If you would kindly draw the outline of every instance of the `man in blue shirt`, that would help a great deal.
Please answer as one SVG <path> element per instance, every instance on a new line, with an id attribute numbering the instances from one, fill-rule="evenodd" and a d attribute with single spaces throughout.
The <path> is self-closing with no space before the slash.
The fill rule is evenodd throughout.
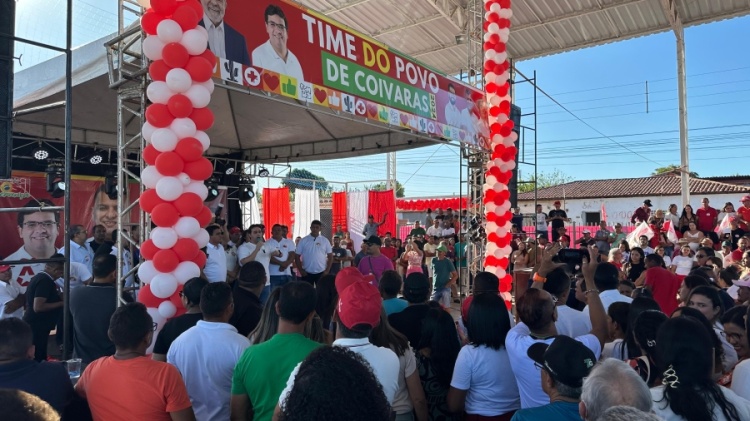
<path id="1" fill-rule="evenodd" d="M 596 362 L 596 355 L 582 343 L 568 336 L 560 335 L 549 345 L 540 342 L 534 344 L 528 349 L 527 354 L 541 371 L 542 389 L 550 398 L 550 404 L 539 407 L 519 410 L 513 416 L 512 421 L 551 420 L 581 420 L 578 409 L 582 390 L 583 380 L 590 372 Z"/>

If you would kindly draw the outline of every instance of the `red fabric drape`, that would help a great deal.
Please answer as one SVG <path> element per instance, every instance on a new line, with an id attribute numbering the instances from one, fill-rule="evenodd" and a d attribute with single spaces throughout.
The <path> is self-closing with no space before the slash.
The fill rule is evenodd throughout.
<path id="1" fill-rule="evenodd" d="M 378 233 L 381 237 L 387 232 L 391 232 L 394 236 L 398 234 L 396 231 L 396 205 L 395 196 L 393 190 L 388 190 L 386 191 L 369 191 L 368 210 L 368 214 L 373 215 L 376 222 L 380 222 L 384 214 L 388 213 L 384 224 L 379 226 Z"/>
<path id="2" fill-rule="evenodd" d="M 341 225 L 343 231 L 347 231 L 347 197 L 346 192 L 335 192 L 332 196 L 332 224 L 331 231 L 335 234 L 337 225 Z"/>
<path id="3" fill-rule="evenodd" d="M 262 197 L 263 207 L 263 222 L 266 227 L 266 239 L 270 238 L 271 234 L 271 228 L 274 224 L 287 225 L 291 232 L 292 221 L 290 207 L 290 197 L 288 187 L 282 188 L 264 188 Z"/>

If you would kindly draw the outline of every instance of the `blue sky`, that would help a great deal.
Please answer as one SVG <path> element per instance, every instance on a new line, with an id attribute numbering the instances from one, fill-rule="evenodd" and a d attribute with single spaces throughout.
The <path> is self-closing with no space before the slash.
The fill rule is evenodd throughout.
<path id="1" fill-rule="evenodd" d="M 539 87 L 595 129 L 589 127 L 539 93 L 537 103 L 538 129 L 538 171 L 548 173 L 557 170 L 574 179 L 615 178 L 647 176 L 658 166 L 679 164 L 679 128 L 677 106 L 676 50 L 673 32 L 664 33 L 517 63 L 518 69 L 529 77 L 536 69 Z M 690 169 L 703 177 L 750 173 L 747 164 L 750 160 L 750 66 L 746 42 L 750 36 L 750 16 L 686 28 L 690 154 Z M 432 146 L 398 153 L 397 177 L 405 186 L 407 196 L 437 196 L 458 194 L 460 189 L 458 149 L 447 146 Z M 17 30 L 19 36 L 62 45 L 64 0 L 25 0 L 17 3 Z M 116 1 L 75 0 L 74 44 L 78 45 L 116 30 Z M 368 157 L 293 164 L 333 181 L 345 182 L 363 179 L 361 172 L 351 172 L 351 165 L 370 169 L 366 179 L 384 179 L 386 175 L 386 155 L 374 155 Z M 27 67 L 50 57 L 52 53 L 17 43 L 16 55 L 23 53 L 23 66 Z M 532 92 L 528 83 L 517 87 L 516 102 L 526 114 L 533 111 Z M 524 149 L 528 161 L 533 160 L 533 139 L 530 131 Z M 533 174 L 533 167 L 521 165 L 522 174 Z M 531 117 L 526 117 L 521 124 L 532 127 Z M 646 114 L 646 81 L 650 95 Z"/>

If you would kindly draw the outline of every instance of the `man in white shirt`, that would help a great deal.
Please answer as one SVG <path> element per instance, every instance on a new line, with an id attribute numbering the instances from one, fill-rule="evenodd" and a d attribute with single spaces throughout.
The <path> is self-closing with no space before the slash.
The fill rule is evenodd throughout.
<path id="1" fill-rule="evenodd" d="M 645 235 L 641 235 L 639 238 L 639 246 L 643 249 L 644 253 L 644 257 L 654 253 L 654 249 L 649 246 L 649 238 Z"/>
<path id="2" fill-rule="evenodd" d="M 11 255 L 6 257 L 5 261 L 14 261 L 40 259 L 46 259 L 56 253 L 55 243 L 59 233 L 59 221 L 60 215 L 59 211 L 39 211 L 32 209 L 47 206 L 55 206 L 52 202 L 46 199 L 32 199 L 23 206 L 31 210 L 18 212 L 18 236 L 23 240 L 23 245 Z M 10 283 L 13 290 L 24 293 L 32 277 L 44 271 L 45 264 L 32 263 L 12 266 L 12 275 Z"/>
<path id="3" fill-rule="evenodd" d="M 243 243 L 238 250 L 238 259 L 241 266 L 251 261 L 257 261 L 263 265 L 266 275 L 266 285 L 260 297 L 261 302 L 264 303 L 270 294 L 271 285 L 270 270 L 270 264 L 272 257 L 281 257 L 281 251 L 273 244 L 264 242 L 263 237 L 263 232 L 262 228 L 259 224 L 255 224 L 250 227 L 250 241 Z"/>
<path id="4" fill-rule="evenodd" d="M 228 420 L 230 416 L 230 405 L 232 376 L 234 368 L 245 350 L 250 346 L 250 341 L 245 337 L 237 333 L 237 329 L 228 323 L 234 309 L 231 287 L 225 283 L 214 283 L 206 286 L 201 293 L 200 306 L 203 317 L 197 324 L 180 335 L 171 345 L 167 354 L 167 362 L 175 366 L 180 372 L 185 383 L 197 420 Z"/>
<path id="5" fill-rule="evenodd" d="M 445 107 L 444 111 L 445 119 L 446 124 L 458 128 L 461 124 L 461 112 L 456 105 L 457 99 L 455 87 L 452 83 L 449 83 L 447 88 L 448 90 L 448 98 L 449 100 Z"/>
<path id="6" fill-rule="evenodd" d="M 303 71 L 299 61 L 295 55 L 287 48 L 288 34 L 289 29 L 287 20 L 283 11 L 279 6 L 271 4 L 265 10 L 264 16 L 266 29 L 270 39 L 256 48 L 252 53 L 252 61 L 253 65 L 259 67 L 278 73 L 296 78 L 298 82 L 304 81 Z"/>
<path id="7" fill-rule="evenodd" d="M 270 276 L 270 282 L 271 290 L 281 287 L 288 282 L 292 280 L 291 267 L 294 262 L 296 254 L 296 247 L 293 241 L 283 236 L 284 231 L 282 225 L 276 224 L 271 228 L 272 237 L 266 242 L 269 246 L 280 251 L 280 256 L 271 256 L 270 264 L 268 268 L 268 272 Z"/>
<path id="8" fill-rule="evenodd" d="M 438 238 L 444 237 L 443 236 L 443 230 L 440 224 L 442 220 L 438 219 L 433 220 L 433 225 L 428 228 L 426 232 L 427 236 Z"/>
<path id="9" fill-rule="evenodd" d="M 227 4 L 227 0 L 200 0 L 204 10 L 204 14 L 199 24 L 208 30 L 208 47 L 217 57 L 222 58 L 249 66 L 251 63 L 245 39 L 243 35 L 233 28 L 224 22 Z"/>
<path id="10" fill-rule="evenodd" d="M 436 238 L 428 234 L 427 240 L 428 242 L 424 244 L 423 248 L 424 260 L 424 265 L 426 265 L 429 279 L 432 279 L 433 274 L 432 267 L 432 258 L 437 256 L 437 249 Z"/>
<path id="11" fill-rule="evenodd" d="M 206 229 L 209 235 L 209 242 L 206 247 L 207 257 L 206 264 L 203 270 L 204 275 L 209 282 L 225 282 L 227 277 L 226 254 L 222 241 L 223 239 L 223 231 L 221 227 L 217 225 L 209 225 Z"/>
<path id="12" fill-rule="evenodd" d="M 225 250 L 227 258 L 227 282 L 231 284 L 235 282 L 237 278 L 239 270 L 239 265 L 237 244 L 241 235 L 242 231 L 239 227 L 232 227 L 229 231 L 229 236 L 230 240 L 226 243 Z"/>
<path id="13" fill-rule="evenodd" d="M 539 235 L 544 235 L 549 240 L 548 232 L 547 223 L 547 214 L 543 212 L 542 204 L 538 204 L 536 207 L 536 223 L 535 223 L 537 239 Z"/>
<path id="14" fill-rule="evenodd" d="M 92 264 L 94 252 L 90 245 L 86 242 L 87 238 L 87 233 L 83 225 L 72 225 L 68 231 L 70 240 L 70 258 L 71 262 L 76 262 L 85 265 L 89 272 L 92 272 Z M 66 247 L 63 247 L 57 252 L 64 255 Z"/>
<path id="15" fill-rule="evenodd" d="M 322 224 L 319 220 L 313 220 L 310 227 L 311 234 L 301 239 L 296 248 L 295 263 L 300 272 L 302 280 L 315 285 L 320 278 L 329 273 L 333 261 L 332 248 L 331 244 L 328 239 L 320 235 Z"/>
<path id="16" fill-rule="evenodd" d="M 555 324 L 558 335 L 565 335 L 573 338 L 584 335 L 590 332 L 591 328 L 591 324 L 589 320 L 589 315 L 565 305 L 571 290 L 571 279 L 563 268 L 557 268 L 547 274 L 543 289 L 551 294 L 556 305 L 557 317 Z"/>
<path id="17" fill-rule="evenodd" d="M 23 314 L 23 309 L 25 302 L 25 297 L 10 283 L 12 275 L 11 267 L 7 265 L 2 265 L 0 268 L 0 319 L 12 317 L 22 318 Z"/>
<path id="18" fill-rule="evenodd" d="M 550 345 L 558 334 L 555 324 L 557 316 L 556 308 L 552 296 L 542 288 L 548 274 L 557 268 L 559 264 L 552 263 L 552 259 L 561 249 L 559 243 L 544 251 L 540 267 L 534 277 L 534 285 L 517 301 L 517 312 L 522 322 L 509 331 L 505 345 L 512 363 L 511 367 L 517 381 L 521 399 L 521 409 L 538 407 L 549 404 L 549 398 L 542 388 L 540 375 L 533 361 L 528 355 L 528 349 L 535 343 L 543 342 Z M 590 319 L 592 326 L 591 333 L 574 338 L 591 350 L 598 360 L 603 344 L 608 338 L 607 316 L 596 289 L 589 289 L 586 293 L 591 308 Z M 593 274 L 596 270 L 597 262 L 592 263 L 584 262 L 583 268 L 585 278 L 593 285 Z"/>
<path id="19" fill-rule="evenodd" d="M 615 266 L 609 263 L 602 263 L 597 266 L 592 282 L 587 279 L 585 281 L 588 290 L 594 288 L 600 291 L 599 297 L 606 312 L 611 304 L 615 302 L 621 302 L 632 303 L 632 298 L 619 293 L 618 289 L 619 281 L 619 271 Z M 582 312 L 588 316 L 590 310 L 588 304 Z"/>

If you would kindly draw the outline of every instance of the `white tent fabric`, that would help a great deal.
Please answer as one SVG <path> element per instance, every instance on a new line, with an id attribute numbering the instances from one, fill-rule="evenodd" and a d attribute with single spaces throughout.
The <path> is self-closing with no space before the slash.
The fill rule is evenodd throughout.
<path id="1" fill-rule="evenodd" d="M 369 192 L 367 191 L 354 191 L 347 194 L 348 217 L 347 224 L 350 234 L 351 239 L 353 240 L 355 252 L 359 252 L 362 243 L 364 239 L 362 232 L 368 216 Z"/>
<path id="2" fill-rule="evenodd" d="M 294 231 L 293 238 L 300 237 L 304 237 L 309 234 L 309 229 L 310 225 L 313 220 L 320 220 L 320 207 L 319 194 L 317 189 L 309 190 L 298 189 L 295 190 L 294 213 Z"/>
<path id="3" fill-rule="evenodd" d="M 256 199 L 254 199 L 247 202 L 241 204 L 242 213 L 244 217 L 243 223 L 243 227 L 248 227 L 254 224 L 264 224 L 260 214 L 259 205 Z"/>

